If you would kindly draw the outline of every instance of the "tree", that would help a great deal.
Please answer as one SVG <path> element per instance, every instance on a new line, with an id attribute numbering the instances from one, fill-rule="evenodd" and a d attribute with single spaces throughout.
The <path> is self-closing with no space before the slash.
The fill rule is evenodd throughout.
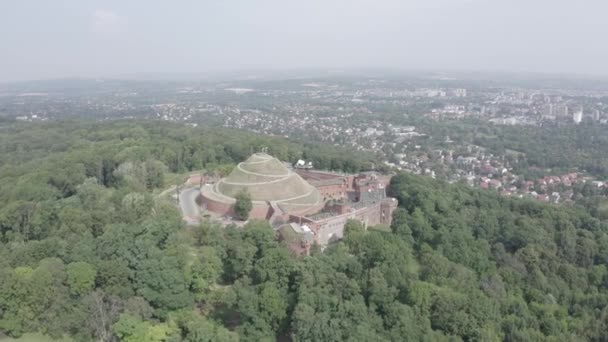
<path id="1" fill-rule="evenodd" d="M 122 200 L 122 215 L 124 220 L 128 222 L 135 222 L 146 218 L 151 213 L 154 202 L 152 197 L 147 193 L 128 193 Z"/>
<path id="2" fill-rule="evenodd" d="M 129 314 L 123 313 L 118 321 L 111 327 L 120 340 L 126 342 L 165 342 L 173 334 L 177 332 L 176 328 L 166 323 L 163 323 L 154 325 L 147 321 L 143 321 Z"/>
<path id="3" fill-rule="evenodd" d="M 160 251 L 155 251 L 152 256 L 142 262 L 136 274 L 136 278 L 137 293 L 143 297 L 155 307 L 160 309 L 167 310 L 177 309 L 187 307 L 193 303 L 193 296 L 188 290 L 188 286 L 177 257 L 163 255 Z"/>
<path id="4" fill-rule="evenodd" d="M 144 298 L 137 296 L 128 299 L 125 304 L 125 312 L 129 313 L 143 320 L 147 320 L 151 318 L 154 310 Z"/>
<path id="5" fill-rule="evenodd" d="M 186 259 L 185 276 L 186 280 L 189 285 L 190 291 L 195 295 L 197 300 L 206 300 L 213 286 L 219 278 L 223 269 L 222 261 L 213 247 L 209 246 L 204 246 L 197 250 L 190 248 L 185 248 L 186 254 L 184 257 Z"/>
<path id="6" fill-rule="evenodd" d="M 85 294 L 93 288 L 95 284 L 96 271 L 93 266 L 85 262 L 75 262 L 68 265 L 67 268 L 68 283 L 73 294 L 80 295 L 78 296 Z"/>
<path id="7" fill-rule="evenodd" d="M 0 328 L 13 336 L 19 336 L 23 333 L 28 332 L 39 331 L 59 337 L 71 322 L 65 314 L 69 303 L 67 290 L 62 283 L 65 279 L 65 272 L 61 260 L 53 258 L 43 260 L 35 270 L 29 267 L 17 267 L 8 274 L 2 274 L 0 281 L 0 309 L 2 313 L 0 320 Z"/>
<path id="8" fill-rule="evenodd" d="M 414 243 L 411 229 L 408 224 L 409 216 L 408 211 L 402 208 L 398 208 L 393 214 L 393 219 L 391 224 L 391 228 L 394 233 L 400 236 L 407 241 L 411 246 Z"/>
<path id="9" fill-rule="evenodd" d="M 166 167 L 161 162 L 152 160 L 149 160 L 145 162 L 146 177 L 145 181 L 147 190 L 151 190 L 155 188 L 159 188 L 163 187 L 165 182 L 164 178 L 164 174 Z"/>
<path id="10" fill-rule="evenodd" d="M 236 201 L 234 205 L 234 211 L 237 218 L 244 221 L 248 219 L 250 211 L 252 210 L 252 203 L 250 194 L 246 190 L 242 190 L 235 197 Z"/>
<path id="11" fill-rule="evenodd" d="M 182 310 L 172 315 L 172 317 L 182 331 L 183 341 L 188 342 L 236 342 L 239 340 L 239 336 L 235 333 L 230 331 L 217 323 L 206 319 L 200 316 L 193 311 Z"/>
<path id="12" fill-rule="evenodd" d="M 87 328 L 89 329 L 87 339 L 93 337 L 102 342 L 108 342 L 113 340 L 113 335 L 111 326 L 117 321 L 121 307 L 121 303 L 118 297 L 105 295 L 102 290 L 95 290 L 82 299 L 85 308 Z"/>
<path id="13" fill-rule="evenodd" d="M 357 254 L 361 250 L 361 246 L 363 238 L 366 232 L 362 222 L 358 220 L 352 219 L 348 219 L 344 227 L 344 240 L 346 244 L 353 253 Z"/>

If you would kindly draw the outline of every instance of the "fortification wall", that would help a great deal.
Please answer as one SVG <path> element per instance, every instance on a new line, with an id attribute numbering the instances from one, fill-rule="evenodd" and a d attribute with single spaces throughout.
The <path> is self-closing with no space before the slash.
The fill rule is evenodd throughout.
<path id="1" fill-rule="evenodd" d="M 348 219 L 354 219 L 362 222 L 365 227 L 370 226 L 374 226 L 380 224 L 390 224 L 392 219 L 392 213 L 395 209 L 397 205 L 397 201 L 391 198 L 360 209 L 347 213 L 330 217 L 316 221 L 306 217 L 291 216 L 291 220 L 300 224 L 307 224 L 315 233 L 315 239 L 318 244 L 323 245 L 343 237 L 344 227 Z"/>
<path id="2" fill-rule="evenodd" d="M 204 208 L 207 210 L 222 216 L 227 216 L 234 217 L 235 215 L 232 203 L 223 202 L 219 200 L 208 197 L 203 193 L 201 195 L 201 200 Z M 270 210 L 270 206 L 267 203 L 255 201 L 257 202 L 253 202 L 253 207 L 248 218 L 253 219 L 267 219 Z"/>
<path id="3" fill-rule="evenodd" d="M 250 220 L 251 219 L 265 219 L 269 218 L 270 208 L 270 207 L 267 203 L 255 202 L 254 201 L 253 206 L 253 207 L 249 215 Z"/>
<path id="4" fill-rule="evenodd" d="M 329 185 L 320 185 L 316 187 L 323 198 L 329 199 L 330 198 L 336 199 L 345 198 L 349 189 L 348 184 L 333 184 Z"/>
<path id="5" fill-rule="evenodd" d="M 207 210 L 223 216 L 225 215 L 232 216 L 234 215 L 233 206 L 231 203 L 223 202 L 209 197 L 203 192 L 201 195 L 201 200 L 203 208 Z"/>
<path id="6" fill-rule="evenodd" d="M 336 178 L 342 178 L 343 176 L 341 175 L 329 172 L 320 171 L 316 170 L 312 170 L 296 169 L 295 172 L 299 174 L 302 178 L 308 181 L 335 179 Z"/>

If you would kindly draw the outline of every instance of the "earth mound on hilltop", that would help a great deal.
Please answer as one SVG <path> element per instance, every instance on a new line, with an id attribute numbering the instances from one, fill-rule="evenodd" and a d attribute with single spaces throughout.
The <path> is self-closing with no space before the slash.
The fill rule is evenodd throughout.
<path id="1" fill-rule="evenodd" d="M 275 203 L 283 210 L 287 212 L 303 209 L 307 206 L 319 205 L 322 201 L 321 196 L 316 188 L 311 185 L 294 172 L 288 169 L 283 163 L 269 155 L 262 153 L 255 153 L 244 162 L 238 164 L 228 176 L 215 184 L 214 189 L 220 195 L 233 198 L 241 191 L 246 191 L 250 194 L 252 201 L 261 201 Z"/>

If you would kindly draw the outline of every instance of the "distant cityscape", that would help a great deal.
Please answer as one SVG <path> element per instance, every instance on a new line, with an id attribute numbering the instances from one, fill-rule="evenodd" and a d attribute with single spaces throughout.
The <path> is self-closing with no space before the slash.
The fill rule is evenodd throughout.
<path id="1" fill-rule="evenodd" d="M 112 119 L 149 119 L 178 122 L 188 125 L 242 129 L 262 134 L 348 146 L 357 150 L 374 152 L 382 161 L 382 167 L 443 179 L 449 182 L 465 182 L 472 186 L 496 190 L 507 196 L 531 197 L 543 201 L 557 203 L 571 201 L 582 195 L 582 187 L 595 194 L 608 192 L 607 183 L 580 170 L 553 171 L 533 179 L 518 174 L 514 168 L 520 151 L 497 153 L 470 140 L 462 139 L 449 127 L 455 123 L 473 122 L 496 126 L 556 127 L 574 125 L 607 125 L 608 118 L 608 88 L 592 84 L 586 88 L 575 87 L 566 82 L 556 83 L 520 85 L 515 81 L 504 81 L 504 85 L 476 80 L 418 76 L 413 78 L 345 77 L 277 80 L 255 79 L 216 82 L 190 81 L 161 82 L 156 81 L 80 80 L 8 85 L 0 86 L 0 115 L 19 121 L 40 121 L 88 117 L 101 121 Z M 435 123 L 443 128 L 438 130 Z"/>

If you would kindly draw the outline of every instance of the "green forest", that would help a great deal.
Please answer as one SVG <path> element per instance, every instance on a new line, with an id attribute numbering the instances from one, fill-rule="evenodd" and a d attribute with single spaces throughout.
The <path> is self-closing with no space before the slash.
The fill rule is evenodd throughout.
<path id="1" fill-rule="evenodd" d="M 281 160 L 294 161 L 301 158 L 312 161 L 317 168 L 349 172 L 372 169 L 378 165 L 374 156 L 340 147 L 311 143 L 305 144 L 233 130 L 194 128 L 171 123 L 126 121 L 102 122 L 62 122 L 31 124 L 4 124 L 0 129 L 0 338 L 37 334 L 80 341 L 186 341 L 608 341 L 608 225 L 582 207 L 549 205 L 529 200 L 500 197 L 497 193 L 403 173 L 393 176 L 389 191 L 400 202 L 390 230 L 363 227 L 357 220 L 348 222 L 343 240 L 305 256 L 294 256 L 265 221 L 250 221 L 244 229 L 206 221 L 197 226 L 186 226 L 173 202 L 157 195 L 190 171 L 224 172 L 262 147 Z"/>

